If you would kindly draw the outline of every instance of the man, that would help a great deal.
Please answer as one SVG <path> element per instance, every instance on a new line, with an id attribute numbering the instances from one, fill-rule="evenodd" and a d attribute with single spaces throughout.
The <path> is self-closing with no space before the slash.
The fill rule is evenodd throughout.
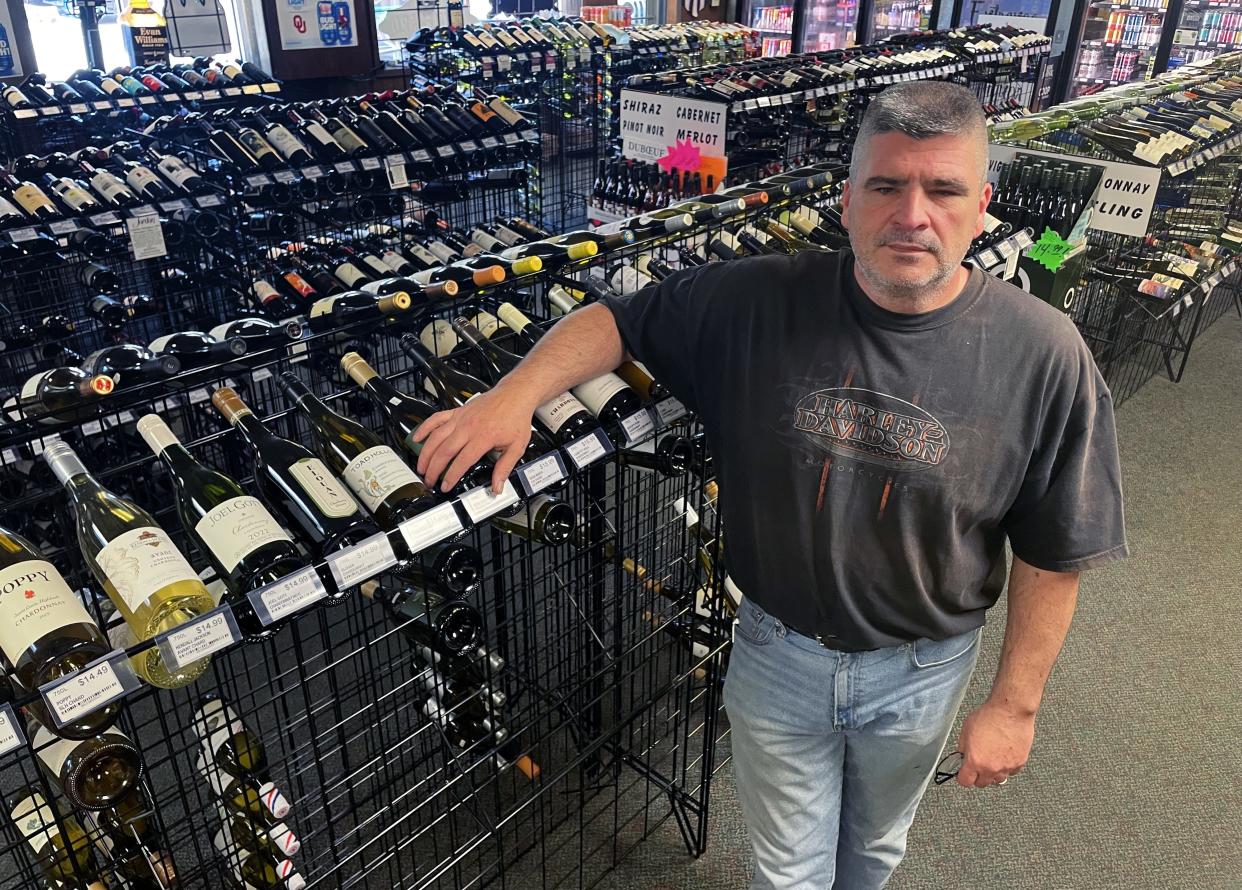
<path id="1" fill-rule="evenodd" d="M 757 861 L 754 888 L 870 890 L 884 885 L 903 856 L 908 827 L 939 759 L 974 668 L 984 616 L 1005 586 L 1005 538 L 1014 551 L 1002 660 L 989 697 L 961 727 L 959 785 L 981 788 L 1004 783 L 1027 763 L 1043 688 L 1070 624 L 1081 570 L 1127 555 L 1111 395 L 1071 321 L 1034 297 L 961 263 L 971 240 L 980 233 L 992 188 L 986 183 L 986 126 L 975 97 L 961 86 L 932 82 L 893 86 L 874 99 L 863 119 L 842 204 L 852 251 L 746 259 L 691 269 L 636 294 L 579 310 L 562 321 L 497 389 L 423 425 L 419 471 L 450 486 L 488 449 L 503 449 L 494 482 L 507 476 L 526 443 L 533 406 L 632 355 L 702 418 L 716 466 L 732 584 L 743 592 L 725 691 L 739 793 Z"/>

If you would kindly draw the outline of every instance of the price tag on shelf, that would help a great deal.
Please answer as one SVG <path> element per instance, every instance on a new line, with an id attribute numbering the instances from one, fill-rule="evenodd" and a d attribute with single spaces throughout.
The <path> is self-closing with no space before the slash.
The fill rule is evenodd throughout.
<path id="1" fill-rule="evenodd" d="M 519 502 L 521 498 L 517 490 L 510 481 L 506 480 L 500 494 L 493 493 L 490 484 L 474 488 L 461 496 L 459 500 L 472 522 L 477 524 Z"/>
<path id="2" fill-rule="evenodd" d="M 224 202 L 222 196 L 215 194 L 201 196 L 196 199 L 199 206 L 203 208 L 221 206 Z"/>
<path id="3" fill-rule="evenodd" d="M 437 153 L 442 157 L 453 157 L 454 153 L 452 147 L 445 145 L 437 146 Z"/>
<path id="4" fill-rule="evenodd" d="M 201 91 L 185 91 L 182 95 L 185 100 L 189 101 L 200 100 L 203 96 Z"/>
<path id="5" fill-rule="evenodd" d="M 261 623 L 266 626 L 276 622 L 327 597 L 327 591 L 314 568 L 309 567 L 250 593 L 248 597 Z"/>
<path id="6" fill-rule="evenodd" d="M 121 218 L 114 210 L 102 213 L 93 215 L 89 217 L 91 224 L 96 227 L 121 225 Z"/>
<path id="7" fill-rule="evenodd" d="M 368 170 L 372 171 L 379 170 L 382 166 L 381 162 L 378 158 L 368 157 L 361 159 L 361 165 L 363 170 Z"/>
<path id="8" fill-rule="evenodd" d="M 478 152 L 479 148 L 478 144 L 472 140 L 467 140 L 457 143 L 459 148 L 459 149 L 466 153 Z"/>
<path id="9" fill-rule="evenodd" d="M 495 137 L 491 136 L 487 136 L 482 139 L 483 144 L 485 148 L 495 148 L 499 146 L 501 142 Z"/>
<path id="10" fill-rule="evenodd" d="M 342 161 L 334 164 L 334 168 L 338 173 L 345 174 L 350 174 L 356 172 L 357 169 L 353 161 Z"/>
<path id="11" fill-rule="evenodd" d="M 159 101 L 156 96 L 138 96 L 138 103 L 146 105 L 155 104 Z"/>
<path id="12" fill-rule="evenodd" d="M 238 96 L 242 94 L 242 89 L 235 87 L 225 87 L 221 90 L 224 96 Z"/>
<path id="13" fill-rule="evenodd" d="M 577 470 L 581 470 L 615 450 L 614 446 L 602 429 L 596 429 L 592 433 L 577 439 L 565 446 L 565 451 Z"/>
<path id="14" fill-rule="evenodd" d="M 291 170 L 284 169 L 273 172 L 273 175 L 277 181 L 286 184 L 294 183 L 298 178 L 296 173 Z"/>
<path id="15" fill-rule="evenodd" d="M 280 86 L 278 83 L 270 82 L 262 85 L 262 89 L 264 93 L 276 93 L 280 91 Z"/>
<path id="16" fill-rule="evenodd" d="M 431 161 L 431 155 L 427 150 L 419 148 L 413 151 L 411 156 L 416 163 L 427 163 Z"/>
<path id="17" fill-rule="evenodd" d="M 258 94 L 262 92 L 261 86 L 257 84 L 247 84 L 242 87 L 243 94 L 251 95 Z"/>
<path id="18" fill-rule="evenodd" d="M 14 751 L 19 749 L 25 745 L 25 739 L 18 721 L 10 704 L 0 704 L 0 759 Z"/>
<path id="19" fill-rule="evenodd" d="M 327 173 L 322 166 L 316 165 L 303 167 L 301 171 L 304 177 L 313 181 L 324 177 Z"/>
<path id="20" fill-rule="evenodd" d="M 506 133 L 502 135 L 506 145 L 512 145 L 517 144 L 523 140 L 516 133 Z"/>
<path id="21" fill-rule="evenodd" d="M 177 210 L 189 210 L 193 208 L 187 199 L 178 199 L 164 202 L 159 205 L 161 209 L 169 212 Z"/>
<path id="22" fill-rule="evenodd" d="M 33 240 L 38 237 L 38 233 L 34 227 L 23 227 L 10 230 L 7 234 L 10 240 L 14 242 L 21 242 Z"/>
<path id="23" fill-rule="evenodd" d="M 625 435 L 627 445 L 632 445 L 649 437 L 656 429 L 650 412 L 644 408 L 622 419 L 620 424 Z"/>
<path id="24" fill-rule="evenodd" d="M 394 189 L 401 188 L 408 186 L 409 182 L 406 172 L 404 155 L 390 155 L 386 160 L 385 168 L 390 187 Z M 394 162 L 394 156 L 398 160 Z"/>
<path id="25" fill-rule="evenodd" d="M 93 103 L 93 107 L 97 110 L 110 110 L 112 107 L 112 103 L 107 100 L 98 100 Z"/>
<path id="26" fill-rule="evenodd" d="M 209 100 L 219 99 L 222 95 L 221 91 L 218 89 L 210 89 L 202 91 L 203 98 Z"/>
<path id="27" fill-rule="evenodd" d="M 146 260 L 165 256 L 167 251 L 159 218 L 155 213 L 132 217 L 125 221 L 133 255 L 135 260 Z"/>
<path id="28" fill-rule="evenodd" d="M 116 102 L 117 106 L 123 108 L 130 107 L 134 107 L 136 103 L 135 99 L 131 97 L 119 97 Z"/>
<path id="29" fill-rule="evenodd" d="M 464 526 L 457 512 L 455 502 L 447 502 L 409 519 L 399 524 L 399 530 L 406 545 L 411 553 L 417 553 L 423 549 L 446 539 L 462 531 Z"/>
<path id="30" fill-rule="evenodd" d="M 58 220 L 49 224 L 48 228 L 53 234 L 60 235 L 67 235 L 77 230 L 80 226 L 76 220 Z"/>
<path id="31" fill-rule="evenodd" d="M 70 113 L 79 114 L 86 113 L 88 109 L 87 105 L 83 103 L 72 103 L 69 107 Z"/>
<path id="32" fill-rule="evenodd" d="M 179 669 L 241 641 L 242 635 L 231 607 L 226 603 L 219 607 L 156 637 L 156 643 L 166 664 L 175 669 Z"/>
<path id="33" fill-rule="evenodd" d="M 58 727 L 70 724 L 85 716 L 138 689 L 141 685 L 123 650 L 116 650 L 92 662 L 73 674 L 40 687 L 39 692 Z"/>
<path id="34" fill-rule="evenodd" d="M 397 564 L 398 560 L 386 533 L 379 533 L 368 538 L 351 547 L 329 554 L 326 559 L 333 578 L 339 589 L 344 590 L 375 576 Z"/>
<path id="35" fill-rule="evenodd" d="M 512 66 L 512 60 L 510 56 L 506 55 L 497 56 L 497 67 L 499 71 L 506 72 L 511 70 Z"/>
<path id="36" fill-rule="evenodd" d="M 267 174 L 254 174 L 246 177 L 246 181 L 249 186 L 253 188 L 260 188 L 265 186 L 271 184 L 272 180 Z"/>
<path id="37" fill-rule="evenodd" d="M 657 403 L 655 407 L 661 426 L 667 426 L 687 415 L 688 409 L 677 398 L 667 398 Z"/>
<path id="38" fill-rule="evenodd" d="M 528 497 L 564 480 L 568 474 L 562 457 L 559 452 L 554 451 L 537 459 L 518 466 L 515 471 L 518 479 Z"/>

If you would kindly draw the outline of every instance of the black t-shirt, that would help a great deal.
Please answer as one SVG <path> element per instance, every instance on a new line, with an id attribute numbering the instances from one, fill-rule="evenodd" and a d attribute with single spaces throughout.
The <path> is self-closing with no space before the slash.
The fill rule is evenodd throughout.
<path id="1" fill-rule="evenodd" d="M 941 639 L 979 627 L 1003 588 L 1005 536 L 1017 556 L 1035 567 L 1062 572 L 1089 568 L 1127 555 L 1112 397 L 1080 335 L 1069 318 L 1034 297 L 975 268 L 955 301 L 931 312 L 906 316 L 882 309 L 861 291 L 854 278 L 852 253 L 807 252 L 791 257 L 757 257 L 689 269 L 634 294 L 606 300 L 628 350 L 702 419 L 717 470 L 729 573 L 746 597 L 797 630 L 843 648 L 877 648 L 924 637 Z"/>

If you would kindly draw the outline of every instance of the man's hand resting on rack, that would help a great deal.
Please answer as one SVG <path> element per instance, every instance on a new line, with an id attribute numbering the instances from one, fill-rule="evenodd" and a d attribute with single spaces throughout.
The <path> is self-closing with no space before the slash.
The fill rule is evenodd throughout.
<path id="1" fill-rule="evenodd" d="M 433 488 L 438 480 L 442 491 L 449 491 L 485 454 L 499 452 L 492 476 L 492 490 L 499 494 L 530 442 L 532 418 L 536 404 L 523 397 L 520 386 L 506 385 L 503 381 L 493 389 L 478 395 L 462 407 L 436 413 L 420 425 L 413 436 L 415 442 L 422 443 L 417 466 L 419 475 Z"/>

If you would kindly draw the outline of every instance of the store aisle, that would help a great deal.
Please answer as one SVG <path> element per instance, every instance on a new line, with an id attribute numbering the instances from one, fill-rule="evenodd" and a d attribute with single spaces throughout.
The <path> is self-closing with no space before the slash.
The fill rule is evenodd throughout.
<path id="1" fill-rule="evenodd" d="M 953 785 L 929 790 L 912 833 L 909 856 L 888 887 L 897 890 L 1237 890 L 1242 884 L 1242 782 L 1238 781 L 1242 714 L 1242 641 L 1242 470 L 1237 445 L 1242 419 L 1242 322 L 1232 310 L 1197 342 L 1182 384 L 1153 379 L 1118 412 L 1132 558 L 1086 576 L 1073 629 L 1049 684 L 1031 764 L 1003 789 L 967 790 Z M 749 854 L 728 767 L 713 787 L 710 850 L 700 861 L 689 861 L 671 824 L 634 852 L 605 886 L 619 890 L 710 890 L 747 887 Z M 963 715 L 986 696 L 997 663 L 1004 623 L 1003 603 L 991 613 L 981 660 Z"/>

